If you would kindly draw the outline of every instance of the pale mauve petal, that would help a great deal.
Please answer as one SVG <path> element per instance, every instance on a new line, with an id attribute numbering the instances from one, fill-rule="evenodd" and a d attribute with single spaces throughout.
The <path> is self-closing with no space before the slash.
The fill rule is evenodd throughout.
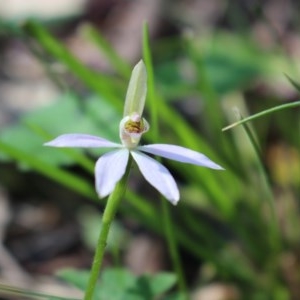
<path id="1" fill-rule="evenodd" d="M 195 151 L 190 149 L 179 146 L 166 144 L 150 144 L 152 145 L 141 146 L 137 147 L 138 150 L 166 158 L 185 163 L 188 163 L 200 166 L 208 167 L 209 168 L 223 170 L 223 168 L 217 164 L 212 161 L 207 157 L 201 153 Z"/>
<path id="2" fill-rule="evenodd" d="M 108 195 L 113 191 L 115 187 L 117 182 L 121 179 L 125 172 L 128 161 L 129 155 L 129 151 L 126 149 L 118 149 L 120 150 L 115 150 L 107 153 L 100 157 L 96 163 L 95 168 L 95 184 L 97 193 L 101 199 L 102 198 Z"/>
<path id="3" fill-rule="evenodd" d="M 122 145 L 110 141 L 103 138 L 86 134 L 79 134 L 76 133 L 72 134 L 67 134 L 61 135 L 54 139 L 44 144 L 45 146 L 62 147 L 73 147 L 94 148 L 109 148 L 122 147 Z"/>
<path id="4" fill-rule="evenodd" d="M 131 151 L 131 153 L 145 179 L 154 187 L 168 200 L 173 204 L 176 205 L 179 200 L 179 193 L 177 185 L 174 179 L 168 170 L 161 164 L 155 160 L 148 156 L 140 152 L 136 151 Z"/>

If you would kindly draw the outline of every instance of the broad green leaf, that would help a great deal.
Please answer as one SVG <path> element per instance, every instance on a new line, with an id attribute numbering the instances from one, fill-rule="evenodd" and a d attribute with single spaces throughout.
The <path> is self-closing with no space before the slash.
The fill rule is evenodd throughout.
<path id="1" fill-rule="evenodd" d="M 141 300 L 144 299 L 137 295 L 131 294 L 131 291 L 134 290 L 136 283 L 136 277 L 132 273 L 125 269 L 108 269 L 103 272 L 98 286 L 96 292 L 97 297 L 95 298 L 100 300 L 104 300 L 112 298 L 115 300 Z M 130 294 L 132 296 L 126 296 L 126 294 Z"/>
<path id="2" fill-rule="evenodd" d="M 268 63 L 267 57 L 251 40 L 244 36 L 235 35 L 219 32 L 218 34 L 211 36 L 201 37 L 201 42 L 197 38 L 193 40 L 196 55 L 200 55 L 203 60 L 204 67 L 206 71 L 207 78 L 214 90 L 221 94 L 229 92 L 233 90 L 244 88 L 248 83 L 267 73 L 263 67 Z M 197 59 L 195 62 L 197 67 Z"/>
<path id="3" fill-rule="evenodd" d="M 168 291 L 168 290 L 174 286 L 177 280 L 175 274 L 171 273 L 158 273 L 158 274 L 150 276 L 145 277 L 148 281 L 149 288 L 153 296 L 157 296 Z"/>
<path id="4" fill-rule="evenodd" d="M 72 269 L 65 269 L 58 271 L 56 274 L 58 277 L 62 279 L 83 291 L 85 290 L 88 282 L 89 276 L 89 271 L 85 271 Z"/>
<path id="5" fill-rule="evenodd" d="M 160 273 L 156 275 L 148 275 L 137 277 L 129 271 L 125 269 L 113 269 L 105 269 L 100 276 L 96 290 L 95 299 L 100 300 L 105 300 L 109 299 L 118 300 L 153 300 L 155 297 L 160 295 L 170 289 L 176 283 L 176 276 L 170 273 Z M 81 271 L 70 269 L 58 271 L 57 275 L 61 278 L 79 288 L 85 290 L 88 280 L 88 271 Z"/>

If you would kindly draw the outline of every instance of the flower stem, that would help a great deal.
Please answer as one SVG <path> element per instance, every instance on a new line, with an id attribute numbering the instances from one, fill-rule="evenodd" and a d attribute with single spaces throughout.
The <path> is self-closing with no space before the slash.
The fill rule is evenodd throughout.
<path id="1" fill-rule="evenodd" d="M 126 189 L 126 185 L 132 162 L 132 158 L 130 156 L 127 166 L 125 174 L 122 178 L 117 184 L 114 190 L 110 195 L 107 201 L 102 220 L 102 224 L 92 265 L 90 275 L 85 294 L 84 300 L 92 300 L 96 286 L 99 275 L 100 270 L 102 263 L 108 236 L 110 227 L 112 222 L 114 218 L 118 207 L 122 199 Z"/>

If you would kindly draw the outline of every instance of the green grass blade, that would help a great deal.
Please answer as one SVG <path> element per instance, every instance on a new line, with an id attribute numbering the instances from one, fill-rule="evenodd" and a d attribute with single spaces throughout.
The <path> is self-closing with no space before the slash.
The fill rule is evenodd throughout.
<path id="1" fill-rule="evenodd" d="M 248 124 L 242 124 L 246 134 L 248 137 L 253 147 L 257 160 L 257 166 L 258 166 L 262 181 L 262 185 L 265 190 L 265 197 L 270 209 L 270 237 L 274 252 L 278 252 L 280 245 L 280 234 L 278 221 L 276 216 L 275 201 L 271 188 L 271 185 L 266 171 L 263 164 L 261 157 L 261 152 L 258 144 Z M 240 120 L 242 117 L 240 114 Z"/>
<path id="2" fill-rule="evenodd" d="M 285 74 L 285 75 L 290 83 L 293 85 L 296 90 L 300 92 L 300 84 L 290 77 L 289 75 Z"/>
<path id="3" fill-rule="evenodd" d="M 50 54 L 54 57 L 61 63 L 62 63 L 84 83 L 91 88 L 100 95 L 110 101 L 117 108 L 121 111 L 122 109 L 122 104 L 120 100 L 116 95 L 116 87 L 113 83 L 111 79 L 106 76 L 102 75 L 91 70 L 82 63 L 61 43 L 50 34 L 42 25 L 37 22 L 33 21 L 27 21 L 23 27 L 26 33 L 35 38 L 42 47 Z"/>
<path id="4" fill-rule="evenodd" d="M 93 187 L 83 179 L 68 172 L 55 167 L 42 161 L 35 158 L 34 156 L 21 151 L 1 141 L 0 142 L 0 151 L 8 155 L 18 161 L 26 164 L 35 170 L 46 176 L 75 191 L 82 195 L 92 199 L 98 199 L 95 192 Z"/>
<path id="5" fill-rule="evenodd" d="M 189 37 L 187 37 L 184 42 L 186 43 L 187 47 L 188 53 L 193 64 L 196 68 L 197 81 L 197 85 L 202 96 L 203 101 L 205 108 L 204 110 L 206 114 L 202 117 L 206 119 L 206 124 L 210 124 L 210 129 L 214 135 L 219 132 L 220 127 L 221 128 L 224 118 L 221 109 L 217 93 L 215 91 L 207 75 L 206 69 L 204 65 L 204 61 L 201 52 L 195 46 L 192 39 Z"/>
<path id="6" fill-rule="evenodd" d="M 86 24 L 81 29 L 84 35 L 89 39 L 102 51 L 116 71 L 125 78 L 129 78 L 131 73 L 131 69 L 130 65 L 126 62 L 117 54 L 115 50 L 98 30 L 94 27 L 88 24 Z"/>
<path id="7" fill-rule="evenodd" d="M 227 131 L 225 130 L 231 129 L 236 126 L 240 125 L 258 118 L 275 112 L 280 111 L 284 109 L 291 108 L 295 107 L 300 106 L 300 101 L 296 101 L 294 102 L 285 104 L 274 107 L 263 111 L 258 113 L 242 119 L 234 123 L 223 128 L 222 131 Z"/>
<path id="8" fill-rule="evenodd" d="M 23 298 L 21 299 L 29 299 L 46 300 L 44 299 L 53 300 L 79 300 L 79 298 L 75 299 L 76 298 L 69 298 L 51 295 L 46 294 L 39 292 L 31 291 L 26 289 L 20 288 L 15 287 L 3 284 L 0 284 L 0 296 L 18 296 Z"/>
<path id="9" fill-rule="evenodd" d="M 150 110 L 150 119 L 152 140 L 156 140 L 157 141 L 159 137 L 158 124 L 159 113 L 158 109 L 158 105 L 157 101 L 162 100 L 157 98 L 155 90 L 154 76 L 152 60 L 150 49 L 149 35 L 148 26 L 145 22 L 143 25 L 143 56 L 145 63 L 147 71 L 148 79 L 148 101 L 145 103 L 148 103 Z"/>

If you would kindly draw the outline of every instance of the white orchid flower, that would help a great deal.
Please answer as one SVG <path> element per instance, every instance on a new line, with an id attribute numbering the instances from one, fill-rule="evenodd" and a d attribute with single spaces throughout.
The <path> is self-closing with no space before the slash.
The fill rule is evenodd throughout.
<path id="1" fill-rule="evenodd" d="M 117 183 L 124 175 L 129 159 L 129 154 L 133 157 L 145 179 L 155 188 L 168 200 L 173 204 L 176 205 L 180 197 L 178 188 L 174 179 L 166 167 L 144 153 L 147 153 L 159 156 L 181 162 L 222 170 L 223 168 L 201 153 L 180 146 L 165 144 L 154 144 L 142 146 L 138 146 L 142 134 L 149 130 L 149 124 L 142 116 L 144 107 L 147 89 L 147 76 L 145 66 L 142 59 L 133 69 L 126 96 L 124 112 L 124 116 L 120 123 L 120 135 L 121 143 L 115 143 L 100 137 L 84 134 L 64 134 L 45 144 L 46 146 L 61 147 L 105 148 L 115 148 L 115 150 L 109 152 L 100 157 L 97 161 L 95 167 L 95 182 L 96 190 L 100 198 L 102 198 L 112 193 Z"/>

